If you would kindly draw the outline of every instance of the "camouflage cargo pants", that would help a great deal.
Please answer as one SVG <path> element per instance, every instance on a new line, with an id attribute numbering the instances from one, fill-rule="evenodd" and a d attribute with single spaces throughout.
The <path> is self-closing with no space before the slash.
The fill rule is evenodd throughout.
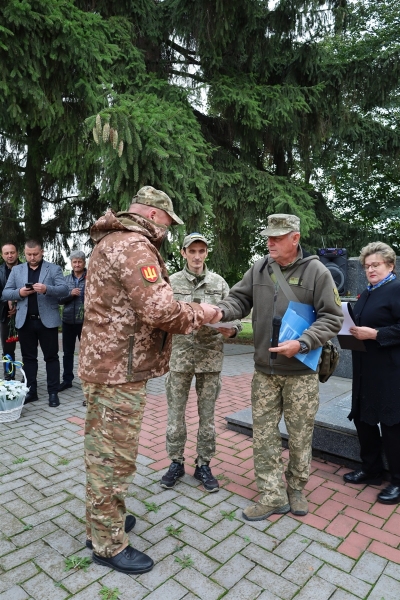
<path id="1" fill-rule="evenodd" d="M 302 490 L 308 481 L 311 458 L 311 448 L 315 417 L 319 404 L 318 374 L 294 376 L 269 375 L 256 371 L 252 383 L 253 445 L 255 472 L 258 489 L 261 495 L 260 502 L 272 506 L 280 506 L 288 503 L 287 492 L 282 478 L 283 472 L 282 447 L 279 423 L 283 412 L 289 438 L 289 461 L 286 473 L 286 481 L 293 489 Z"/>
<path id="2" fill-rule="evenodd" d="M 168 417 L 166 437 L 166 444 L 168 455 L 171 461 L 184 462 L 184 451 L 187 438 L 187 431 L 185 419 L 185 413 L 191 384 L 194 374 L 190 372 L 180 372 L 172 371 L 167 374 L 166 383 L 166 392 L 168 404 Z M 214 421 L 215 405 L 221 389 L 221 374 L 217 371 L 207 373 L 196 373 L 195 390 L 196 388 L 199 419 L 199 426 L 197 438 L 197 445 L 198 465 L 207 464 L 215 454 L 215 426 Z"/>
<path id="3" fill-rule="evenodd" d="M 130 542 L 124 530 L 126 508 L 124 499 L 129 485 L 136 470 L 136 462 L 141 425 L 146 400 L 145 389 L 145 382 L 129 383 L 112 386 L 93 384 L 82 382 L 83 391 L 87 402 L 87 412 L 85 426 L 85 457 L 87 481 L 86 490 L 86 535 L 92 542 L 95 553 L 104 557 L 110 557 L 122 551 Z"/>

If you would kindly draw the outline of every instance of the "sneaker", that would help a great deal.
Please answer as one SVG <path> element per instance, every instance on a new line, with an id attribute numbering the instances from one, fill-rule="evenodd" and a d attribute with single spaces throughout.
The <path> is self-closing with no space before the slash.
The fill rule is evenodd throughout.
<path id="1" fill-rule="evenodd" d="M 289 512 L 290 508 L 289 504 L 281 506 L 272 506 L 261 504 L 259 501 L 258 503 L 247 507 L 243 511 L 243 517 L 247 520 L 252 521 L 256 521 L 263 520 L 267 518 L 273 514 L 285 514 Z"/>
<path id="2" fill-rule="evenodd" d="M 308 512 L 308 503 L 302 491 L 293 489 L 289 486 L 287 486 L 287 491 L 289 499 L 290 509 L 291 513 L 298 516 L 305 516 Z"/>
<path id="3" fill-rule="evenodd" d="M 201 465 L 200 468 L 197 464 L 194 473 L 194 478 L 201 481 L 206 491 L 211 492 L 219 492 L 219 483 L 212 474 L 210 467 L 207 465 Z"/>
<path id="4" fill-rule="evenodd" d="M 136 523 L 136 518 L 132 515 L 127 515 L 125 520 L 125 524 L 124 528 L 126 533 L 129 533 L 134 527 Z M 92 541 L 93 540 L 87 539 L 85 544 L 87 548 L 93 550 L 93 546 Z"/>
<path id="5" fill-rule="evenodd" d="M 185 473 L 184 465 L 180 463 L 176 462 L 172 462 L 167 472 L 163 476 L 160 481 L 161 487 L 168 489 L 174 487 L 178 479 L 184 475 Z"/>

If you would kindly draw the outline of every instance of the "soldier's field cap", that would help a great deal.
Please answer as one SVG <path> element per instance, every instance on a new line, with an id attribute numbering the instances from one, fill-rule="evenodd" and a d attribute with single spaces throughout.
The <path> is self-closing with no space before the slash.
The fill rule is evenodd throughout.
<path id="1" fill-rule="evenodd" d="M 268 217 L 268 224 L 267 228 L 261 231 L 261 235 L 266 236 L 279 236 L 287 234 L 291 232 L 300 232 L 300 220 L 297 216 L 290 214 L 273 214 Z"/>
<path id="2" fill-rule="evenodd" d="M 176 224 L 182 225 L 183 221 L 175 214 L 172 201 L 168 195 L 161 190 L 157 190 L 151 186 L 144 186 L 138 191 L 136 196 L 133 198 L 133 202 L 150 206 L 163 210 L 170 216 Z"/>
<path id="3" fill-rule="evenodd" d="M 188 247 L 193 243 L 199 241 L 205 243 L 208 247 L 209 243 L 205 237 L 201 234 L 197 232 L 195 232 L 186 236 L 184 239 L 182 248 L 184 249 Z"/>

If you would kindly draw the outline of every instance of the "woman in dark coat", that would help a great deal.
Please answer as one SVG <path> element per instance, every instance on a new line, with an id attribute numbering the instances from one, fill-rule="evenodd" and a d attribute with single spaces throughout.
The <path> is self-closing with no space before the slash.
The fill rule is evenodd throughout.
<path id="1" fill-rule="evenodd" d="M 381 242 L 373 242 L 361 250 L 360 261 L 364 268 L 369 283 L 367 289 L 362 293 L 354 307 L 355 326 L 350 328 L 350 332 L 358 339 L 363 340 L 367 352 L 353 351 L 353 375 L 352 408 L 349 418 L 354 420 L 360 443 L 361 469 L 344 474 L 344 480 L 349 483 L 380 485 L 382 481 L 383 465 L 381 455 L 382 443 L 387 459 L 392 483 L 378 494 L 377 501 L 386 504 L 395 504 L 400 502 L 400 378 L 399 374 L 400 362 L 400 282 L 394 273 L 396 256 L 390 246 Z"/>

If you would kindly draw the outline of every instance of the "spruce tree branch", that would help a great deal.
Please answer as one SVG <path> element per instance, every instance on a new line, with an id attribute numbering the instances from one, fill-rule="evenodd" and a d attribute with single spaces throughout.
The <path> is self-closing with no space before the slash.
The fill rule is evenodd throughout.
<path id="1" fill-rule="evenodd" d="M 202 78 L 197 75 L 180 71 L 174 69 L 170 69 L 169 72 L 170 74 L 175 75 L 181 77 L 188 77 L 200 83 L 205 83 L 205 79 Z"/>
<path id="2" fill-rule="evenodd" d="M 166 44 L 174 50 L 181 54 L 191 61 L 191 64 L 196 64 L 200 66 L 201 62 L 195 59 L 194 59 L 192 55 L 196 55 L 196 53 L 186 49 L 172 41 L 168 40 Z"/>
<path id="3" fill-rule="evenodd" d="M 58 204 L 61 202 L 71 199 L 76 198 L 80 198 L 80 196 L 78 195 L 73 195 L 71 196 L 64 196 L 60 198 L 53 200 L 51 200 L 44 196 L 42 196 L 42 201 L 47 203 L 54 204 Z"/>

